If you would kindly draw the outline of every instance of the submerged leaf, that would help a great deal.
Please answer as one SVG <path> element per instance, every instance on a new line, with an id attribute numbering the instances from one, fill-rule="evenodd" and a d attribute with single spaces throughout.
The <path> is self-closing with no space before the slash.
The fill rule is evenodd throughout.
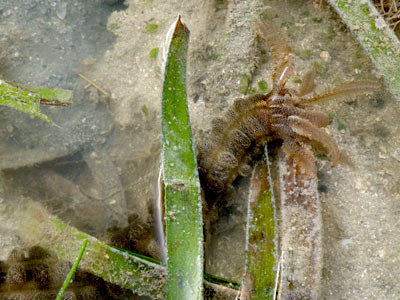
<path id="1" fill-rule="evenodd" d="M 181 300 L 202 299 L 203 277 L 203 244 L 202 203 L 196 158 L 192 141 L 190 124 L 187 104 L 186 77 L 187 54 L 189 38 L 189 31 L 178 16 L 177 21 L 171 26 L 169 40 L 164 76 L 162 99 L 162 160 L 164 176 L 167 256 L 167 299 Z"/>
<path id="2" fill-rule="evenodd" d="M 281 148 L 278 159 L 278 181 L 275 187 L 280 190 L 275 193 L 280 201 L 279 229 L 280 251 L 280 276 L 278 294 L 278 299 L 318 299 L 320 290 L 322 269 L 322 231 L 321 208 L 317 186 L 317 175 L 312 169 L 302 170 L 293 158 L 289 158 Z"/>
<path id="3" fill-rule="evenodd" d="M 400 67 L 400 44 L 398 38 L 390 27 L 376 9 L 370 1 L 360 0 L 327 0 L 338 13 L 375 64 L 383 76 L 386 82 L 395 96 L 400 100 Z"/>
<path id="4" fill-rule="evenodd" d="M 255 166 L 251 180 L 250 195 L 248 201 L 248 208 L 246 258 L 246 271 L 242 285 L 241 296 L 242 300 L 250 299 L 254 300 L 259 299 L 273 299 L 275 292 L 277 257 L 278 246 L 276 216 L 276 212 L 273 194 L 270 184 L 269 169 L 266 160 L 261 160 Z"/>
<path id="5" fill-rule="evenodd" d="M 0 105 L 8 106 L 13 108 L 43 119 L 43 120 L 51 122 L 51 119 L 47 116 L 41 113 L 39 108 L 40 104 L 61 106 L 65 106 L 71 103 L 70 101 L 72 97 L 72 92 L 67 90 L 55 90 L 44 88 L 39 88 L 31 86 L 26 86 L 10 83 L 0 80 Z"/>

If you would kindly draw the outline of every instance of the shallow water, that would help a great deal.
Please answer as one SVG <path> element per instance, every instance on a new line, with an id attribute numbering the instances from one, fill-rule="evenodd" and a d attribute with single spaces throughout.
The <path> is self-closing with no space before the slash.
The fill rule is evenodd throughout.
<path id="1" fill-rule="evenodd" d="M 296 57 L 296 72 L 288 85 L 296 88 L 302 75 L 317 62 L 317 84 L 321 87 L 352 79 L 376 79 L 376 71 L 366 55 L 331 9 L 318 1 L 302 3 L 295 1 L 246 1 L 235 4 L 231 1 L 186 2 L 174 1 L 131 1 L 125 10 L 123 5 L 112 6 L 102 1 L 21 1 L 3 0 L 0 5 L 0 55 L 1 77 L 6 80 L 52 88 L 66 88 L 74 91 L 74 105 L 66 108 L 42 108 L 60 128 L 3 107 L 0 111 L 0 148 L 2 176 L 0 191 L 2 206 L 20 199 L 31 199 L 42 202 L 65 221 L 98 237 L 104 236 L 105 229 L 111 225 L 126 226 L 128 214 L 137 213 L 144 222 L 152 220 L 149 207 L 155 200 L 160 148 L 159 125 L 162 62 L 160 53 L 165 33 L 179 12 L 191 31 L 190 58 L 188 79 L 191 120 L 196 142 L 206 138 L 211 119 L 223 112 L 235 98 L 242 96 L 240 82 L 245 74 L 250 80 L 250 86 L 258 91 L 258 81 L 264 80 L 271 86 L 271 63 L 254 34 L 253 21 L 261 9 L 275 9 L 276 21 L 289 37 L 289 43 Z M 319 168 L 324 230 L 324 262 L 321 299 L 396 299 L 400 293 L 398 282 L 400 261 L 399 196 L 400 168 L 398 105 L 382 84 L 382 90 L 371 96 L 321 104 L 320 110 L 328 112 L 333 119 L 328 130 L 351 160 L 355 167 L 340 166 L 331 170 L 328 161 L 321 161 Z M 246 183 L 239 185 L 231 214 L 220 221 L 210 247 L 206 267 L 208 272 L 240 281 L 244 263 L 244 229 L 246 217 Z M 3 214 L 1 225 L 1 258 L 7 257 L 9 250 L 23 244 L 11 231 Z M 108 98 L 79 78 L 78 73 L 84 74 L 112 95 Z M 149 52 L 156 47 L 160 48 L 157 58 L 151 58 Z M 146 29 L 146 24 L 158 24 L 154 33 Z"/>

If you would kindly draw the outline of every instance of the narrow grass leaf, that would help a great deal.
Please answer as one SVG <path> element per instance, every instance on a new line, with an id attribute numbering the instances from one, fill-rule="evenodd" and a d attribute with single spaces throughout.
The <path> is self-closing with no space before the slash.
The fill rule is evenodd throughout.
<path id="1" fill-rule="evenodd" d="M 279 213 L 279 237 L 280 243 L 279 252 L 279 267 L 280 271 L 277 295 L 277 299 L 319 299 L 321 286 L 322 264 L 322 229 L 321 206 L 317 187 L 318 187 L 316 171 L 305 171 L 299 167 L 292 158 L 288 157 L 282 149 L 280 149 L 277 162 L 278 172 L 278 177 L 275 184 L 275 195 L 280 200 Z"/>
<path id="2" fill-rule="evenodd" d="M 248 201 L 248 208 L 246 258 L 246 269 L 242 285 L 241 296 L 242 300 L 273 299 L 275 292 L 277 257 L 277 236 L 276 211 L 272 189 L 270 184 L 269 169 L 267 162 L 267 158 L 256 163 L 251 180 L 250 193 Z"/>
<path id="3" fill-rule="evenodd" d="M 44 88 L 40 88 L 31 86 L 27 86 L 10 83 L 0 80 L 0 105 L 7 106 L 41 118 L 46 121 L 51 122 L 51 119 L 47 116 L 40 112 L 40 104 L 62 106 L 69 105 L 72 97 L 72 92 L 67 90 L 55 90 Z"/>
<path id="4" fill-rule="evenodd" d="M 166 59 L 162 97 L 162 161 L 164 176 L 166 231 L 167 257 L 167 299 L 180 300 L 202 299 L 203 277 L 203 239 L 202 216 L 202 203 L 197 168 L 197 163 L 193 145 L 187 104 L 186 77 L 187 54 L 189 39 L 189 31 L 178 16 L 177 21 L 172 25 L 167 39 L 169 43 L 166 54 Z"/>
<path id="5" fill-rule="evenodd" d="M 87 242 L 88 242 L 86 238 L 83 242 L 77 258 L 75 261 L 75 262 L 67 276 L 57 296 L 56 300 L 61 300 L 64 294 L 64 293 L 68 287 L 70 282 L 71 282 L 72 278 L 74 275 L 80 262 L 86 248 Z"/>
<path id="6" fill-rule="evenodd" d="M 371 58 L 396 97 L 400 100 L 400 43 L 394 32 L 379 13 L 371 2 L 367 0 L 328 0 L 332 7 L 336 10 L 348 27 Z"/>

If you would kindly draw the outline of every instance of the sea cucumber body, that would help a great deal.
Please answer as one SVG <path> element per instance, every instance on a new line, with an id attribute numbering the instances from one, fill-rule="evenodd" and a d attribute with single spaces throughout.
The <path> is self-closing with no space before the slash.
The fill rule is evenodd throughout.
<path id="1" fill-rule="evenodd" d="M 206 184 L 208 189 L 216 193 L 220 193 L 228 189 L 238 175 L 245 176 L 249 176 L 251 172 L 250 164 L 253 158 L 255 149 L 261 145 L 267 142 L 271 132 L 271 128 L 269 120 L 270 115 L 268 107 L 269 99 L 269 95 L 257 95 L 247 98 L 243 98 L 235 100 L 234 105 L 226 112 L 224 117 L 213 120 L 210 139 L 201 146 L 198 160 L 200 173 Z"/>
<path id="2" fill-rule="evenodd" d="M 282 150 L 289 158 L 293 158 L 295 163 L 304 173 L 316 175 L 316 159 L 313 152 L 313 147 L 320 147 L 331 161 L 333 166 L 337 165 L 340 157 L 340 151 L 336 142 L 324 129 L 328 124 L 330 118 L 327 114 L 313 110 L 309 105 L 319 101 L 370 93 L 375 91 L 380 87 L 377 83 L 366 80 L 347 82 L 333 88 L 328 88 L 324 93 L 315 93 L 314 69 L 305 74 L 298 90 L 291 90 L 285 87 L 287 81 L 293 73 L 293 65 L 294 57 L 284 37 L 275 26 L 269 26 L 260 20 L 258 27 L 260 36 L 266 40 L 270 48 L 274 61 L 272 78 L 273 84 L 271 92 L 265 95 L 256 95 L 235 100 L 231 108 L 227 110 L 224 117 L 213 120 L 210 138 L 200 148 L 198 159 L 200 177 L 205 189 L 217 194 L 223 194 L 232 187 L 232 183 L 238 175 L 250 176 L 252 161 L 261 153 L 260 148 L 267 143 L 278 139 L 282 141 Z"/>
<path id="3" fill-rule="evenodd" d="M 337 163 L 340 153 L 336 143 L 322 128 L 328 124 L 329 118 L 326 114 L 305 107 L 293 91 L 281 88 L 264 95 L 257 95 L 246 98 L 237 99 L 231 107 L 222 118 L 213 119 L 210 138 L 199 148 L 200 152 L 198 158 L 200 175 L 205 188 L 217 194 L 221 194 L 231 189 L 233 181 L 239 176 L 249 176 L 251 172 L 251 166 L 254 159 L 258 157 L 262 152 L 261 148 L 267 143 L 279 139 L 283 141 L 282 146 L 285 152 L 289 157 L 293 157 L 300 167 L 311 174 L 315 173 L 315 158 L 312 151 L 312 143 L 320 144 L 325 148 L 327 156 L 331 159 L 333 166 Z"/>

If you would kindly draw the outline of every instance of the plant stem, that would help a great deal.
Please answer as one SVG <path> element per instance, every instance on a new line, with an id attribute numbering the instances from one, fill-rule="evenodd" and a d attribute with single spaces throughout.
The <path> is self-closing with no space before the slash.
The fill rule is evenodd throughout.
<path id="1" fill-rule="evenodd" d="M 86 239 L 85 239 L 82 244 L 80 251 L 76 260 L 66 278 L 57 296 L 56 300 L 61 300 L 64 293 L 69 285 L 70 282 L 75 273 L 78 266 L 85 251 L 88 240 Z"/>

